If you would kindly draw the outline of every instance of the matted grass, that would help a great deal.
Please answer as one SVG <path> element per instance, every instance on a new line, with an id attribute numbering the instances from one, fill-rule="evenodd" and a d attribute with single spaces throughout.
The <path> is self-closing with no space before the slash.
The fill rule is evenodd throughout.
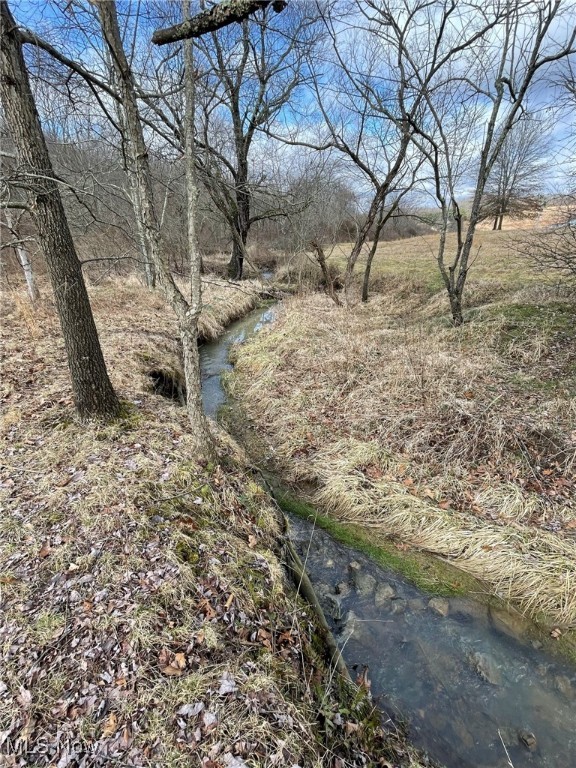
<path id="1" fill-rule="evenodd" d="M 337 757 L 351 767 L 384 758 L 408 766 L 412 752 L 399 738 L 384 738 L 371 703 L 352 686 L 341 688 L 326 668 L 315 633 L 314 618 L 296 597 L 283 572 L 279 517 L 267 494 L 241 467 L 232 443 L 217 431 L 222 463 L 197 464 L 185 409 L 151 392 L 145 356 L 178 362 L 174 323 L 161 298 L 132 282 L 91 287 L 92 300 L 111 377 L 123 401 L 123 416 L 112 424 L 80 423 L 74 415 L 58 321 L 48 298 L 32 309 L 21 292 L 5 293 L 2 332 L 4 362 L 1 395 L 4 411 L 0 530 L 1 667 L 0 672 L 0 762 L 9 766 L 110 765 L 176 767 L 181 766 L 332 766 Z M 215 288 L 211 302 L 220 309 L 225 300 Z M 237 301 L 226 312 L 242 312 Z M 346 736 L 347 723 L 358 737 Z"/>
<path id="2" fill-rule="evenodd" d="M 420 278 L 390 280 L 368 304 L 348 310 L 336 308 L 326 297 L 315 295 L 286 301 L 275 325 L 241 347 L 231 388 L 268 447 L 268 461 L 289 481 L 308 490 L 309 500 L 342 521 L 353 522 L 443 556 L 489 585 L 490 589 L 532 616 L 569 628 L 576 627 L 576 519 L 575 490 L 576 428 L 575 305 L 558 299 L 556 291 L 512 271 L 507 282 L 489 282 L 485 291 L 491 301 L 478 300 L 470 322 L 456 330 L 445 321 L 445 296 L 422 287 Z M 395 246 L 410 254 L 417 244 L 403 242 Z M 434 278 L 430 266 L 420 265 L 430 285 Z"/>

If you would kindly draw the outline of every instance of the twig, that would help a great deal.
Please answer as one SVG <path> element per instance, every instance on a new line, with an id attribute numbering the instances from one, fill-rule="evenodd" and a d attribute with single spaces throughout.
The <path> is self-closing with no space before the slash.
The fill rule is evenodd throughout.
<path id="1" fill-rule="evenodd" d="M 503 739 L 503 738 L 499 728 L 498 730 L 498 734 L 505 752 L 507 759 L 508 764 L 510 768 L 514 768 L 514 766 L 511 759 L 508 751 Z"/>

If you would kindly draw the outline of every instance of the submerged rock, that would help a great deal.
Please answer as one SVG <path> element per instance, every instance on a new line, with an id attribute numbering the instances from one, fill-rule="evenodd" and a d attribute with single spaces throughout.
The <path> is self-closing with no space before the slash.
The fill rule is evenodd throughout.
<path id="1" fill-rule="evenodd" d="M 345 597 L 350 594 L 350 586 L 347 582 L 341 581 L 335 587 L 335 593 L 341 596 L 341 597 Z"/>
<path id="2" fill-rule="evenodd" d="M 326 594 L 324 601 L 325 609 L 333 619 L 337 621 L 341 620 L 342 616 L 342 608 L 340 599 L 338 596 L 331 594 Z"/>
<path id="3" fill-rule="evenodd" d="M 570 679 L 565 675 L 555 675 L 554 680 L 554 687 L 567 698 L 571 700 L 575 698 L 575 690 Z"/>
<path id="4" fill-rule="evenodd" d="M 365 571 L 359 570 L 354 573 L 354 585 L 359 596 L 362 597 L 367 597 L 374 593 L 377 583 L 375 577 Z"/>
<path id="5" fill-rule="evenodd" d="M 513 638 L 520 638 L 524 636 L 530 626 L 530 622 L 527 619 L 517 612 L 491 607 L 490 610 L 490 618 L 494 628 Z"/>
<path id="6" fill-rule="evenodd" d="M 477 601 L 469 599 L 456 597 L 450 599 L 450 614 L 457 618 L 465 620 L 477 620 L 486 623 L 488 619 L 488 610 L 487 606 Z"/>
<path id="7" fill-rule="evenodd" d="M 376 608 L 380 608 L 395 596 L 395 590 L 389 583 L 385 582 L 379 582 L 376 588 L 375 595 L 375 604 Z"/>
<path id="8" fill-rule="evenodd" d="M 321 605 L 326 614 L 338 622 L 342 617 L 341 598 L 333 593 L 333 591 L 327 584 L 320 584 L 315 587 L 315 590 Z"/>
<path id="9" fill-rule="evenodd" d="M 405 613 L 407 606 L 407 600 L 400 598 L 391 600 L 391 613 L 396 615 Z"/>
<path id="10" fill-rule="evenodd" d="M 413 613 L 424 611 L 426 607 L 426 603 L 424 599 L 420 598 L 412 598 L 407 601 L 407 604 L 409 612 L 415 612 Z"/>
<path id="11" fill-rule="evenodd" d="M 496 661 L 489 654 L 477 652 L 471 655 L 471 660 L 475 671 L 484 681 L 494 685 L 502 685 L 502 677 Z"/>
<path id="12" fill-rule="evenodd" d="M 436 597 L 429 600 L 428 606 L 432 611 L 441 616 L 444 617 L 448 616 L 450 609 L 450 605 L 448 600 L 444 598 Z"/>
<path id="13" fill-rule="evenodd" d="M 535 751 L 537 747 L 537 740 L 535 736 L 532 732 L 525 730 L 520 730 L 518 733 L 518 740 L 524 747 L 530 751 Z"/>

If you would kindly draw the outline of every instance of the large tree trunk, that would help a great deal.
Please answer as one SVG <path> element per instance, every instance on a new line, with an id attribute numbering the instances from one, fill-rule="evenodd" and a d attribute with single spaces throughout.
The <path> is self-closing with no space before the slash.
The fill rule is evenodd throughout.
<path id="1" fill-rule="evenodd" d="M 244 259 L 246 251 L 247 235 L 247 231 L 239 233 L 235 232 L 232 247 L 232 252 L 230 260 L 228 264 L 228 275 L 233 280 L 241 280 L 243 276 L 243 271 Z"/>
<path id="2" fill-rule="evenodd" d="M 246 247 L 250 226 L 251 196 L 248 179 L 248 160 L 244 140 L 240 128 L 236 125 L 237 171 L 235 182 L 236 210 L 236 221 L 234 227 L 232 253 L 228 269 L 230 278 L 241 281 L 243 274 L 243 265 L 246 252 Z"/>
<path id="3" fill-rule="evenodd" d="M 38 230 L 38 238 L 46 259 L 66 349 L 76 407 L 81 417 L 114 417 L 119 413 L 120 405 L 108 376 L 79 261 L 71 235 L 32 94 L 18 30 L 7 3 L 0 2 L 0 11 L 3 30 L 0 46 L 1 67 L 0 93 L 4 110 L 4 117 L 16 147 L 20 164 L 37 177 L 31 196 L 31 213 Z"/>

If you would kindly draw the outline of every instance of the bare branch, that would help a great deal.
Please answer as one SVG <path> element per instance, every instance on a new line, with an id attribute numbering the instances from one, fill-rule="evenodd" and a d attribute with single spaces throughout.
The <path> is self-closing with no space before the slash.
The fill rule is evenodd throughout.
<path id="1" fill-rule="evenodd" d="M 216 31 L 233 23 L 242 21 L 258 10 L 264 9 L 271 6 L 276 13 L 280 13 L 289 4 L 284 0 L 226 0 L 207 10 L 181 23 L 165 29 L 157 30 L 152 37 L 152 42 L 158 45 L 162 45 L 187 39 L 200 37 L 205 34 Z"/>

